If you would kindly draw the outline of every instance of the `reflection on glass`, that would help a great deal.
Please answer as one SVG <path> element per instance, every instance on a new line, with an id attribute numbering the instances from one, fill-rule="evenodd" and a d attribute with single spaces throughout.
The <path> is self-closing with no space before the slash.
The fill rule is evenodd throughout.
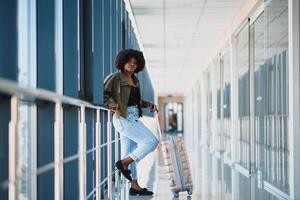
<path id="1" fill-rule="evenodd" d="M 231 78 L 230 59 L 230 55 L 228 52 L 223 55 L 221 62 L 221 64 L 223 75 L 223 125 L 224 143 L 225 151 L 228 158 L 231 158 L 231 108 Z"/>
<path id="2" fill-rule="evenodd" d="M 216 71 L 216 75 L 215 79 L 217 92 L 217 119 L 216 126 L 217 124 L 216 133 L 216 140 L 215 149 L 221 151 L 223 150 L 222 139 L 222 114 L 221 109 L 222 105 L 221 96 L 221 89 L 222 85 L 221 80 L 221 68 L 222 67 L 218 66 Z"/>
<path id="3" fill-rule="evenodd" d="M 208 200 L 229 200 L 234 199 L 245 200 L 249 200 L 253 199 L 258 200 L 278 200 L 275 196 L 263 189 L 258 187 L 258 182 L 256 181 L 251 182 L 251 180 L 238 172 L 229 165 L 224 162 L 224 156 L 218 157 L 206 148 L 200 148 L 200 153 L 201 157 L 199 157 L 201 164 L 202 169 L 196 172 L 200 174 L 195 174 L 196 177 L 199 177 L 200 183 L 200 188 L 194 188 L 195 190 L 199 190 L 201 191 L 199 199 Z M 193 160 L 190 165 L 194 165 L 197 161 L 197 160 Z M 253 190 L 250 190 L 251 186 L 253 186 Z M 233 195 L 233 190 L 235 192 Z"/>
<path id="4" fill-rule="evenodd" d="M 264 145 L 265 161 L 265 177 L 267 181 L 276 187 L 289 194 L 289 183 L 288 170 L 289 166 L 288 159 L 289 155 L 288 142 L 288 66 L 288 0 L 273 0 L 265 9 L 264 30 L 265 28 L 266 54 L 265 63 L 263 66 L 264 70 L 260 70 L 259 72 L 267 81 L 265 84 L 266 105 L 267 109 L 264 114 L 264 121 L 266 128 Z"/>
<path id="5" fill-rule="evenodd" d="M 251 200 L 251 192 L 250 188 L 251 186 L 250 179 L 249 179 L 243 175 L 242 174 L 238 174 L 238 199 L 249 200 Z"/>
<path id="6" fill-rule="evenodd" d="M 238 154 L 238 163 L 249 170 L 250 165 L 249 158 L 249 147 L 250 143 L 249 139 L 250 123 L 250 111 L 249 113 L 250 105 L 250 99 L 249 95 L 250 93 L 249 70 L 249 27 L 247 24 L 240 32 L 237 37 L 237 57 L 238 79 L 238 108 L 239 112 L 238 113 L 239 121 L 238 144 L 237 150 Z"/>
<path id="7" fill-rule="evenodd" d="M 206 141 L 208 146 L 211 146 L 212 142 L 212 92 L 211 81 L 211 77 L 210 72 L 208 72 L 207 77 L 207 97 L 207 116 L 207 141 Z"/>
<path id="8" fill-rule="evenodd" d="M 264 11 L 253 23 L 242 28 L 237 37 L 237 47 L 238 99 L 238 125 L 237 152 L 238 164 L 250 170 L 250 149 L 253 160 L 251 160 L 254 172 L 257 176 L 248 177 L 223 162 L 223 155 L 218 158 L 207 149 L 202 148 L 201 161 L 202 165 L 201 176 L 203 190 L 202 199 L 229 199 L 233 197 L 232 191 L 236 191 L 237 199 L 255 199 L 270 200 L 277 199 L 272 191 L 267 191 L 262 183 L 274 186 L 289 196 L 289 173 L 288 122 L 289 118 L 288 91 L 288 0 L 273 0 L 268 2 Z M 225 152 L 231 152 L 230 122 L 231 116 L 230 109 L 231 105 L 230 92 L 231 88 L 230 81 L 230 54 L 224 54 L 221 59 L 220 69 L 216 75 L 216 104 L 217 124 L 212 124 L 212 102 L 211 74 L 207 72 L 207 91 L 206 95 L 207 103 L 207 144 L 211 146 L 211 133 L 212 125 L 217 125 L 217 137 L 221 135 L 221 130 L 224 137 Z M 254 111 L 250 119 L 250 109 Z M 253 142 L 250 147 L 250 135 Z M 250 62 L 251 66 L 251 83 L 250 80 Z M 252 95 L 250 97 L 250 86 Z"/>
<path id="9" fill-rule="evenodd" d="M 251 151 L 255 153 L 255 170 L 260 170 L 258 171 L 263 172 L 264 168 L 264 144 L 265 126 L 266 128 L 264 117 L 267 112 L 267 100 L 266 96 L 267 84 L 267 79 L 265 75 L 264 75 L 266 70 L 265 66 L 264 51 L 264 13 L 257 18 L 252 27 L 251 33 L 254 34 L 254 41 L 253 39 L 254 47 L 254 94 L 253 98 L 254 106 L 254 135 L 253 140 L 254 138 L 254 144 L 253 151 Z"/>

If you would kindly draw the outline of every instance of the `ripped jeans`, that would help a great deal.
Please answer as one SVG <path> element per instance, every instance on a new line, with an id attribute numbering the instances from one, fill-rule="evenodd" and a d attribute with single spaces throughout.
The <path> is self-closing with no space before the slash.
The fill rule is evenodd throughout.
<path id="1" fill-rule="evenodd" d="M 129 106 L 127 109 L 127 118 L 119 117 L 121 118 L 116 118 L 114 114 L 113 119 L 113 124 L 116 130 L 120 133 L 121 147 L 121 153 L 122 159 L 128 156 L 132 158 L 135 161 L 128 166 L 131 171 L 133 180 L 137 180 L 137 175 L 136 164 L 148 154 L 156 149 L 159 141 L 153 134 L 139 119 L 139 109 L 135 106 Z"/>

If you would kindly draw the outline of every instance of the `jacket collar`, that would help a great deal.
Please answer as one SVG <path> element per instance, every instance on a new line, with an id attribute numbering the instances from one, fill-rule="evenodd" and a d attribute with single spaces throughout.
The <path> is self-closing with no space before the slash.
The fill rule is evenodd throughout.
<path id="1" fill-rule="evenodd" d="M 126 79 L 125 80 L 125 76 L 120 70 L 119 74 L 120 80 L 120 85 L 123 86 L 130 86 Z M 139 82 L 136 76 L 135 75 L 134 73 L 132 76 L 133 79 L 137 84 L 139 88 Z"/>

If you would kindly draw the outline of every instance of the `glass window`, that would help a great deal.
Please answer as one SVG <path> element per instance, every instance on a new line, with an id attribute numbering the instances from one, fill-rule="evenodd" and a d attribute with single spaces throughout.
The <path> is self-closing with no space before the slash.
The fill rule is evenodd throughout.
<path id="1" fill-rule="evenodd" d="M 216 137 L 216 142 L 215 146 L 216 150 L 222 150 L 222 113 L 221 109 L 222 105 L 221 97 L 222 93 L 221 89 L 222 85 L 221 80 L 221 74 L 222 74 L 221 70 L 221 66 L 218 64 L 217 63 L 216 69 L 215 80 L 216 84 L 217 100 L 217 120 Z"/>
<path id="2" fill-rule="evenodd" d="M 239 33 L 237 37 L 237 59 L 238 81 L 238 115 L 239 121 L 238 144 L 238 150 L 237 148 L 238 156 L 238 160 L 239 164 L 248 169 L 249 169 L 249 140 L 250 118 L 249 114 L 250 104 L 249 100 L 250 98 L 249 94 L 250 94 L 249 70 L 249 28 L 248 23 Z"/>
<path id="3" fill-rule="evenodd" d="M 212 142 L 212 93 L 211 80 L 211 76 L 209 71 L 207 74 L 207 145 L 210 146 Z"/>
<path id="4" fill-rule="evenodd" d="M 230 53 L 226 52 L 222 57 L 221 62 L 221 70 L 223 74 L 223 82 L 222 86 L 223 94 L 223 126 L 224 146 L 225 150 L 228 157 L 229 158 L 231 158 L 231 70 L 230 57 Z"/>
<path id="5" fill-rule="evenodd" d="M 288 170 L 289 166 L 288 159 L 289 155 L 288 142 L 288 59 L 288 0 L 272 0 L 266 7 L 263 14 L 256 19 L 251 28 L 251 34 L 253 34 L 254 76 L 253 84 L 254 92 L 253 100 L 254 104 L 254 144 L 253 151 L 255 154 L 255 168 L 262 173 L 265 180 L 285 193 L 289 194 L 289 183 Z"/>
<path id="6" fill-rule="evenodd" d="M 256 153 L 255 160 L 255 166 L 258 170 L 262 170 L 264 166 L 264 156 L 263 152 L 265 124 L 264 116 L 266 115 L 267 102 L 266 95 L 267 84 L 266 83 L 267 78 L 266 77 L 266 69 L 264 51 L 264 13 L 253 23 L 251 33 L 254 34 L 253 46 L 254 54 L 254 94 L 253 98 L 254 106 L 254 142 L 255 146 L 253 148 Z"/>
<path id="7" fill-rule="evenodd" d="M 265 85 L 267 108 L 266 113 L 264 113 L 266 122 L 266 128 L 264 145 L 265 149 L 265 160 L 264 158 L 266 173 L 265 171 L 266 180 L 276 187 L 289 194 L 289 181 L 288 172 L 289 166 L 288 159 L 289 155 L 288 140 L 288 61 L 288 0 L 273 0 L 266 6 L 265 11 L 264 29 L 265 29 L 265 52 L 266 57 L 264 66 L 265 70 L 263 70 L 266 82 Z"/>
<path id="8" fill-rule="evenodd" d="M 165 128 L 166 132 L 171 133 L 182 133 L 183 131 L 183 104 L 181 103 L 174 102 L 170 102 L 166 104 L 165 105 Z"/>

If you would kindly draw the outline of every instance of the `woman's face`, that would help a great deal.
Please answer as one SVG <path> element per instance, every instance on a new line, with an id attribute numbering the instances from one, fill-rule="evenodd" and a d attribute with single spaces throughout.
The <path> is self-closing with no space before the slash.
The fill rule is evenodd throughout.
<path id="1" fill-rule="evenodd" d="M 125 63 L 124 70 L 131 73 L 134 73 L 137 68 L 137 62 L 135 58 L 131 58 L 126 64 Z"/>

